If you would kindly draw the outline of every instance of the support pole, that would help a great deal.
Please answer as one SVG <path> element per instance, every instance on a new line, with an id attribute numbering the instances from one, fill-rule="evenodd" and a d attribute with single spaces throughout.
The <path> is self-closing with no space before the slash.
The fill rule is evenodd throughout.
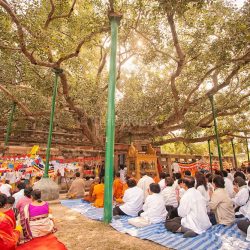
<path id="1" fill-rule="evenodd" d="M 250 162 L 250 158 L 248 144 L 248 140 L 246 137 L 246 145 L 247 153 L 248 165 Z"/>
<path id="2" fill-rule="evenodd" d="M 49 165 L 50 153 L 52 139 L 53 127 L 54 115 L 55 109 L 55 105 L 57 93 L 58 77 L 63 71 L 64 70 L 60 69 L 57 68 L 53 70 L 55 74 L 55 79 L 53 91 L 52 101 L 51 108 L 50 121 L 48 139 L 47 143 L 46 156 L 46 160 L 44 173 L 43 178 L 47 178 L 49 177 L 48 173 L 49 169 Z"/>
<path id="3" fill-rule="evenodd" d="M 209 153 L 210 167 L 210 171 L 212 174 L 212 157 L 211 153 L 210 140 L 208 140 L 208 145 Z"/>
<path id="4" fill-rule="evenodd" d="M 9 138 L 11 133 L 12 124 L 14 115 L 16 108 L 16 104 L 15 101 L 12 105 L 11 113 L 10 113 L 8 121 L 7 129 L 5 139 L 4 146 L 4 150 L 5 152 L 5 148 L 8 146 L 9 142 Z"/>
<path id="5" fill-rule="evenodd" d="M 110 67 L 109 72 L 108 95 L 107 111 L 106 130 L 106 139 L 105 162 L 105 180 L 104 203 L 104 222 L 109 223 L 112 219 L 113 194 L 113 184 L 114 162 L 114 150 L 115 128 L 115 97 L 116 75 L 116 61 L 117 49 L 118 29 L 119 23 L 122 17 L 120 14 L 110 13 L 109 17 L 111 25 L 111 46 Z"/>
<path id="6" fill-rule="evenodd" d="M 214 123 L 214 127 L 216 138 L 217 146 L 218 150 L 218 154 L 219 160 L 220 168 L 221 172 L 223 170 L 223 166 L 222 159 L 221 150 L 219 141 L 219 137 L 217 127 L 216 113 L 214 105 L 214 102 L 213 95 L 211 95 L 210 94 L 209 99 L 211 103 L 213 116 Z"/>
<path id="7" fill-rule="evenodd" d="M 235 167 L 236 169 L 237 167 L 237 160 L 235 150 L 233 139 L 232 137 L 231 142 L 232 148 L 234 157 Z"/>

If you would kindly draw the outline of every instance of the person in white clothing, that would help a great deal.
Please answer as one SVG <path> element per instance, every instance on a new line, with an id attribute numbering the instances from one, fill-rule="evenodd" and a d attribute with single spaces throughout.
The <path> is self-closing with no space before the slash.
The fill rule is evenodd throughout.
<path id="1" fill-rule="evenodd" d="M 140 188 L 136 186 L 136 181 L 133 179 L 131 178 L 127 180 L 128 189 L 126 190 L 122 199 L 124 203 L 123 205 L 117 206 L 113 209 L 113 214 L 114 216 L 125 215 L 134 216 L 138 216 L 139 211 L 143 210 L 142 209 L 144 198 L 144 194 L 141 188 Z"/>
<path id="2" fill-rule="evenodd" d="M 171 166 L 173 173 L 179 173 L 180 171 L 180 167 L 176 159 L 175 163 L 174 161 Z"/>
<path id="3" fill-rule="evenodd" d="M 181 173 L 175 173 L 174 176 L 175 177 L 174 184 L 173 185 L 174 189 L 180 189 L 179 185 L 178 184 L 178 180 L 182 179 L 181 178 Z"/>
<path id="4" fill-rule="evenodd" d="M 239 209 L 239 212 L 243 215 L 245 219 L 244 220 L 240 220 L 236 222 L 239 229 L 245 233 L 247 233 L 248 229 L 250 226 L 250 196 L 246 204 Z M 250 194 L 250 182 L 248 182 L 248 186 L 249 196 Z"/>
<path id="5" fill-rule="evenodd" d="M 127 182 L 125 180 L 126 175 L 125 174 L 125 172 L 124 165 L 121 165 L 120 168 L 119 172 L 120 174 L 120 178 L 123 183 Z"/>
<path id="6" fill-rule="evenodd" d="M 176 208 L 178 205 L 177 197 L 176 195 L 176 191 L 173 186 L 174 182 L 173 178 L 169 177 L 167 177 L 165 181 L 166 182 L 166 186 L 161 193 L 163 197 L 165 204 L 167 210 L 169 211 L 169 209 L 173 207 Z"/>
<path id="7" fill-rule="evenodd" d="M 146 200 L 143 206 L 143 211 L 141 212 L 139 217 L 129 219 L 128 222 L 133 225 L 137 227 L 142 227 L 153 224 L 158 223 L 165 221 L 167 214 L 167 213 L 164 200 L 161 194 L 160 193 L 160 188 L 159 184 L 155 183 L 151 183 L 149 187 L 149 195 L 146 199 Z"/>
<path id="8" fill-rule="evenodd" d="M 207 211 L 208 212 L 210 211 L 209 206 L 209 202 L 210 198 L 208 190 L 208 188 L 207 184 L 206 179 L 203 173 L 199 172 L 196 172 L 195 176 L 196 180 L 196 188 L 201 194 L 205 200 L 206 201 Z"/>
<path id="9" fill-rule="evenodd" d="M 8 180 L 6 180 L 5 183 L 0 186 L 0 193 L 4 194 L 8 197 L 10 197 L 12 192 L 12 186 L 10 185 Z"/>
<path id="10" fill-rule="evenodd" d="M 144 194 L 144 202 L 149 194 L 148 192 L 149 186 L 152 183 L 154 183 L 153 177 L 152 179 L 150 176 L 146 175 L 146 172 L 141 172 L 141 174 L 142 178 L 138 181 L 137 186 L 143 190 Z"/>
<path id="11" fill-rule="evenodd" d="M 234 180 L 234 190 L 236 194 L 234 198 L 232 200 L 234 204 L 236 213 L 238 211 L 240 207 L 246 205 L 247 202 L 249 198 L 249 193 L 248 188 L 246 184 L 245 180 L 238 176 Z"/>
<path id="12" fill-rule="evenodd" d="M 194 177 L 186 177 L 183 179 L 184 187 L 186 191 L 180 201 L 180 204 L 178 208 L 178 215 L 181 217 L 177 217 L 171 220 L 166 220 L 165 226 L 169 231 L 174 232 L 179 232 L 184 233 L 184 237 L 194 237 L 205 232 L 209 228 L 212 226 L 212 225 L 207 214 L 206 202 L 200 192 L 194 188 L 195 182 Z"/>
<path id="13" fill-rule="evenodd" d="M 158 183 L 161 189 L 161 191 L 166 187 L 165 178 L 166 178 L 166 174 L 163 172 L 162 171 L 159 175 L 160 179 L 159 183 Z"/>
<path id="14" fill-rule="evenodd" d="M 228 177 L 228 172 L 224 170 L 222 170 L 222 174 L 224 178 L 225 184 L 225 188 L 230 198 L 233 198 L 235 194 L 234 191 L 233 183 Z"/>
<path id="15" fill-rule="evenodd" d="M 24 190 L 26 186 L 25 183 L 21 182 L 22 183 L 18 183 L 17 188 L 18 190 L 19 191 L 14 194 L 13 195 L 14 199 L 15 197 L 15 202 L 13 206 L 15 209 L 16 207 L 16 205 L 20 199 L 24 197 Z"/>

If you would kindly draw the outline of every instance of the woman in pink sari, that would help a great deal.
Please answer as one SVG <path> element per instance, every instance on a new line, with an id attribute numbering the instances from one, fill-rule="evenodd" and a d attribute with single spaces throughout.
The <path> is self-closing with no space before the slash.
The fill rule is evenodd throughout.
<path id="1" fill-rule="evenodd" d="M 31 194 L 31 196 L 32 202 L 24 207 L 24 211 L 25 221 L 26 226 L 29 237 L 34 238 L 44 236 L 51 233 L 55 232 L 54 223 L 52 219 L 52 217 L 49 213 L 49 207 L 48 203 L 41 200 L 41 191 L 39 190 L 33 190 Z"/>
<path id="2" fill-rule="evenodd" d="M 21 238 L 21 242 L 23 243 L 28 241 L 32 239 L 32 238 L 28 232 L 25 221 L 24 208 L 24 207 L 32 202 L 31 198 L 31 194 L 33 190 L 31 187 L 29 187 L 24 189 L 24 197 L 21 198 L 18 202 L 16 206 L 17 209 L 19 213 L 20 217 L 20 223 L 22 227 L 22 230 L 23 234 Z"/>

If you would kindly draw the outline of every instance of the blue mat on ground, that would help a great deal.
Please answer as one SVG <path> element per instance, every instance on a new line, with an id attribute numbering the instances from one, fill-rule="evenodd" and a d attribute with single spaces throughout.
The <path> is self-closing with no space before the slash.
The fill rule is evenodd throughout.
<path id="1" fill-rule="evenodd" d="M 245 250 L 250 249 L 250 243 L 245 240 L 246 236 L 237 229 L 236 223 L 229 227 L 226 227 L 222 225 L 216 225 L 212 227 L 205 233 L 193 238 L 184 239 L 182 234 L 175 234 L 170 232 L 166 230 L 163 223 L 154 224 L 143 228 L 137 228 L 133 226 L 128 223 L 128 216 L 121 216 L 121 218 L 117 220 L 113 220 L 110 224 L 113 228 L 120 232 L 129 234 L 130 235 L 142 239 L 146 239 L 157 243 L 166 247 L 178 250 L 214 250 L 218 249 L 225 250 L 238 250 L 240 249 Z M 102 220 L 103 216 L 103 209 L 94 207 L 87 202 L 83 202 L 80 200 L 62 200 L 61 203 L 65 206 L 70 208 L 82 214 L 91 219 L 96 220 Z"/>

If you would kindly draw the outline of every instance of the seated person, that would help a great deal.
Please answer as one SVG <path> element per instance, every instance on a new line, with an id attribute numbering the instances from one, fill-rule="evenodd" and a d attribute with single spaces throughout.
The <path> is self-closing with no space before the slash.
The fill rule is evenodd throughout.
<path id="1" fill-rule="evenodd" d="M 89 176 L 86 176 L 85 179 L 84 183 L 85 181 L 85 188 L 84 186 L 85 191 L 89 191 L 92 184 L 94 180 Z"/>
<path id="2" fill-rule="evenodd" d="M 92 183 L 89 190 L 89 194 L 84 196 L 83 200 L 90 202 L 93 202 L 94 200 L 93 194 L 94 188 L 98 183 L 99 185 L 100 180 L 99 177 L 96 177 Z"/>
<path id="3" fill-rule="evenodd" d="M 237 225 L 239 229 L 245 233 L 247 233 L 247 230 L 250 225 L 250 196 L 246 204 L 247 205 L 242 206 L 239 210 L 239 213 L 244 216 L 244 217 L 246 219 L 242 220 L 237 221 Z M 248 183 L 249 195 L 250 193 L 250 182 L 248 182 Z"/>
<path id="4" fill-rule="evenodd" d="M 101 178 L 101 183 L 94 186 L 94 190 L 93 191 L 92 196 L 94 200 L 94 202 L 93 206 L 100 208 L 102 208 L 104 205 L 104 178 Z"/>
<path id="5" fill-rule="evenodd" d="M 164 172 L 162 172 L 159 174 L 160 180 L 158 184 L 160 185 L 161 191 L 166 187 L 166 181 L 165 183 L 166 175 Z"/>
<path id="6" fill-rule="evenodd" d="M 82 198 L 84 196 L 85 190 L 85 183 L 83 179 L 81 178 L 80 177 L 80 173 L 78 172 L 75 174 L 76 178 L 72 183 L 68 192 L 67 197 L 70 198 Z"/>
<path id="7" fill-rule="evenodd" d="M 41 191 L 37 189 L 33 190 L 31 194 L 31 198 L 32 202 L 24 207 L 24 214 L 27 231 L 29 234 L 29 238 L 34 238 L 44 236 L 48 234 L 55 232 L 54 223 L 52 219 L 52 215 L 50 215 L 49 206 L 50 205 L 46 202 L 41 200 Z"/>
<path id="8" fill-rule="evenodd" d="M 12 250 L 16 249 L 17 244 L 19 240 L 21 229 L 21 227 L 16 227 L 16 223 L 15 216 L 13 210 L 5 207 L 7 204 L 7 196 L 4 194 L 0 194 L 0 249 L 7 249 Z"/>
<path id="9" fill-rule="evenodd" d="M 229 196 L 227 191 L 225 188 L 225 181 L 222 176 L 216 175 L 213 179 L 214 191 L 210 190 L 209 195 L 210 193 L 210 197 L 209 206 L 211 210 L 215 215 L 216 221 L 219 224 L 227 225 L 227 226 L 232 224 L 235 220 L 234 212 L 233 203 Z"/>
<path id="10" fill-rule="evenodd" d="M 186 190 L 185 191 L 184 186 L 183 179 L 179 179 L 178 182 L 178 188 L 176 189 L 177 193 L 177 198 L 179 204 L 180 200 L 183 196 Z"/>
<path id="11" fill-rule="evenodd" d="M 244 179 L 238 176 L 239 177 L 234 178 L 234 190 L 236 194 L 234 198 L 232 198 L 233 203 L 234 203 L 236 213 L 237 212 L 238 212 L 241 206 L 247 205 L 246 204 L 249 198 L 249 193 L 248 188 Z"/>
<path id="12" fill-rule="evenodd" d="M 142 209 L 144 197 L 144 194 L 142 189 L 136 186 L 136 181 L 133 179 L 128 179 L 127 182 L 128 188 L 125 192 L 123 197 L 122 200 L 125 203 L 120 206 L 116 206 L 113 210 L 113 216 L 122 215 L 137 216 L 140 210 L 141 211 Z"/>
<path id="13" fill-rule="evenodd" d="M 206 231 L 211 225 L 209 218 L 207 214 L 206 202 L 205 200 L 199 191 L 195 189 L 194 184 L 195 186 L 195 181 L 193 177 L 189 176 L 183 178 L 184 188 L 186 191 L 180 201 L 180 204 L 178 208 L 178 215 L 181 217 L 177 217 L 171 220 L 166 220 L 165 226 L 169 231 L 174 232 L 184 233 L 184 238 L 190 237 L 194 237 Z"/>
<path id="14" fill-rule="evenodd" d="M 146 199 L 142 209 L 144 210 L 140 213 L 140 217 L 132 218 L 128 220 L 129 223 L 137 227 L 143 227 L 152 224 L 159 223 L 164 221 L 167 215 L 167 213 L 164 200 L 161 194 L 160 193 L 160 188 L 159 184 L 153 183 L 152 182 L 149 186 L 149 191 L 148 189 L 149 194 Z"/>
<path id="15" fill-rule="evenodd" d="M 177 197 L 176 195 L 176 191 L 173 185 L 174 183 L 174 182 L 173 178 L 169 177 L 167 177 L 165 181 L 166 185 L 165 183 L 166 186 L 162 191 L 161 193 L 163 197 L 165 204 L 167 210 L 169 210 L 169 208 L 176 208 L 178 205 Z"/>
<path id="16" fill-rule="evenodd" d="M 117 199 L 121 199 L 123 195 L 123 187 L 124 185 L 121 179 L 120 178 L 120 173 L 116 173 L 114 182 L 113 183 L 113 188 L 114 198 Z"/>

